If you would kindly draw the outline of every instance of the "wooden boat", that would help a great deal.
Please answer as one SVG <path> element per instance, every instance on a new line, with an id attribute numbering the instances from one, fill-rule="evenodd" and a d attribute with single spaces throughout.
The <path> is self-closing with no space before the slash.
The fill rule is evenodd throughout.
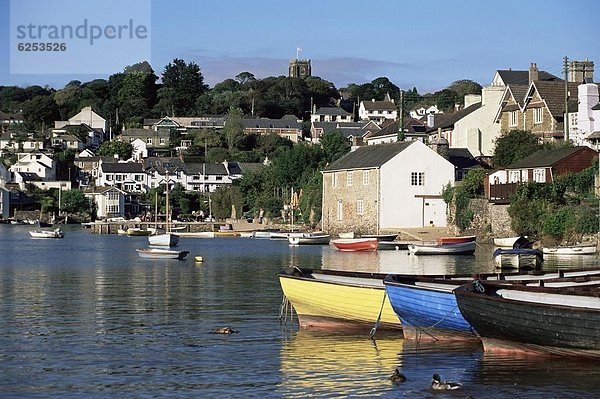
<path id="1" fill-rule="evenodd" d="M 128 230 L 119 228 L 117 231 L 117 234 L 120 235 L 127 235 L 127 231 Z"/>
<path id="2" fill-rule="evenodd" d="M 476 244 L 473 240 L 472 242 L 468 242 L 448 244 L 410 244 L 408 247 L 409 252 L 413 254 L 420 255 L 444 255 L 467 254 L 473 254 L 476 248 Z"/>
<path id="3" fill-rule="evenodd" d="M 495 265 L 500 268 L 539 268 L 543 261 L 543 255 L 541 251 L 537 249 L 519 248 L 508 249 L 498 248 L 493 252 L 493 257 Z"/>
<path id="4" fill-rule="evenodd" d="M 341 239 L 353 239 L 355 236 L 354 232 L 340 232 L 342 233 L 338 233 L 338 237 Z"/>
<path id="5" fill-rule="evenodd" d="M 177 235 L 181 237 L 192 238 L 214 238 L 215 236 L 215 232 L 211 231 L 205 231 L 201 232 L 187 232 L 177 233 Z"/>
<path id="6" fill-rule="evenodd" d="M 513 248 L 514 243 L 521 237 L 519 236 L 515 236 L 517 237 L 498 238 L 494 238 L 493 242 L 495 246 L 503 248 Z"/>
<path id="7" fill-rule="evenodd" d="M 454 237 L 450 236 L 446 237 L 439 237 L 437 240 L 438 244 L 450 244 L 463 243 L 472 242 L 476 241 L 476 237 L 475 235 L 472 235 L 468 236 L 462 236 Z"/>
<path id="8" fill-rule="evenodd" d="M 384 280 L 385 288 L 393 309 L 400 319 L 402 324 L 405 339 L 442 340 L 477 340 L 469 324 L 463 317 L 458 309 L 454 295 L 453 290 L 469 280 L 460 280 L 402 275 L 388 275 Z"/>
<path id="9" fill-rule="evenodd" d="M 299 237 L 288 237 L 288 242 L 289 240 L 290 245 L 325 245 L 329 244 L 330 239 L 330 235 L 322 233 L 306 233 Z"/>
<path id="10" fill-rule="evenodd" d="M 566 246 L 548 247 L 544 247 L 542 250 L 543 254 L 556 255 L 593 255 L 596 253 L 597 249 L 596 245 L 577 245 L 575 246 Z"/>
<path id="11" fill-rule="evenodd" d="M 331 240 L 331 244 L 335 246 L 338 250 L 343 251 L 377 251 L 378 240 L 375 238 L 356 238 L 354 239 L 341 239 Z"/>
<path id="12" fill-rule="evenodd" d="M 411 244 L 411 242 L 405 241 L 399 241 L 393 240 L 395 241 L 378 241 L 378 250 L 407 250 L 409 245 Z"/>
<path id="13" fill-rule="evenodd" d="M 562 288 L 528 287 L 506 284 L 492 284 L 485 282 L 465 284 L 455 290 L 455 296 L 460 310 L 465 319 L 473 326 L 481 338 L 485 351 L 494 352 L 510 352 L 552 355 L 582 356 L 600 359 L 600 291 L 597 287 L 566 287 Z"/>
<path id="14" fill-rule="evenodd" d="M 301 232 L 283 232 L 281 231 L 277 232 L 273 231 L 275 232 L 271 232 L 269 238 L 271 239 L 275 239 L 288 240 L 288 238 L 293 237 L 303 237 L 305 233 Z"/>
<path id="15" fill-rule="evenodd" d="M 126 232 L 127 232 L 127 235 L 132 236 L 148 236 L 156 232 L 156 230 L 154 229 L 131 228 L 128 228 Z"/>
<path id="16" fill-rule="evenodd" d="M 181 260 L 185 258 L 190 251 L 181 251 L 164 249 L 152 248 L 150 249 L 137 249 L 138 254 L 141 258 L 156 259 L 176 259 Z"/>
<path id="17" fill-rule="evenodd" d="M 305 328 L 311 327 L 337 329 L 341 332 L 354 329 L 370 330 L 374 326 L 381 311 L 379 328 L 390 329 L 401 329 L 400 321 L 394 313 L 386 296 L 383 281 L 385 275 L 379 274 L 316 270 L 294 268 L 290 271 L 283 271 L 278 275 L 285 298 L 289 300 L 298 316 L 300 327 Z"/>
<path id="18" fill-rule="evenodd" d="M 379 241 L 391 241 L 395 240 L 398 235 L 399 234 L 374 234 L 370 235 L 366 234 L 368 235 L 361 235 L 361 238 L 375 238 Z"/>
<path id="19" fill-rule="evenodd" d="M 269 239 L 271 235 L 272 232 L 270 231 L 257 231 L 253 233 L 253 238 L 260 239 Z"/>
<path id="20" fill-rule="evenodd" d="M 29 231 L 30 236 L 33 238 L 64 238 L 64 234 L 61 229 L 55 228 L 57 229 L 49 230 L 37 230 Z"/>
<path id="21" fill-rule="evenodd" d="M 232 231 L 228 231 L 222 230 L 224 231 L 215 231 L 214 234 L 215 237 L 239 237 L 240 235 L 240 233 L 236 231 L 230 230 Z"/>

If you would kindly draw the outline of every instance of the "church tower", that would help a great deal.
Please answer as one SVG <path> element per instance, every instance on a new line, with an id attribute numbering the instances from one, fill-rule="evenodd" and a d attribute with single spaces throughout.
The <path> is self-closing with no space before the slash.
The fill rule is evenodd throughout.
<path id="1" fill-rule="evenodd" d="M 289 65 L 289 77 L 304 78 L 311 76 L 311 63 L 310 59 L 299 59 L 299 54 L 302 50 L 299 48 L 297 48 L 297 55 L 295 59 L 291 59 Z"/>

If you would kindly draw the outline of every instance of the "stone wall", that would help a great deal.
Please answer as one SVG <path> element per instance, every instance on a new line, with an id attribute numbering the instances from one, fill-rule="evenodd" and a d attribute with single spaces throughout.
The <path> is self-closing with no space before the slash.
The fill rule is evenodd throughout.
<path id="1" fill-rule="evenodd" d="M 490 242 L 496 237 L 506 237 L 517 236 L 511 227 L 511 220 L 508 211 L 508 205 L 500 205 L 491 203 L 484 199 L 470 199 L 469 208 L 474 214 L 473 220 L 469 229 L 461 232 L 455 224 L 455 215 L 456 209 L 454 203 L 449 208 L 448 224 L 450 231 L 457 235 L 473 234 L 478 236 L 478 240 L 482 242 Z"/>

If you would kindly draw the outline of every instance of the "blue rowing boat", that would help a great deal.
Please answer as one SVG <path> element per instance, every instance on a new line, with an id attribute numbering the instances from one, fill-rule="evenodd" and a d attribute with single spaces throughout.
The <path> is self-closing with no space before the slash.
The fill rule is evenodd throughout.
<path id="1" fill-rule="evenodd" d="M 470 325 L 463 317 L 459 310 L 453 291 L 457 287 L 471 280 L 449 280 L 430 278 L 423 276 L 389 275 L 384 279 L 385 288 L 391 305 L 401 322 L 405 339 L 420 340 L 469 340 L 478 341 Z"/>

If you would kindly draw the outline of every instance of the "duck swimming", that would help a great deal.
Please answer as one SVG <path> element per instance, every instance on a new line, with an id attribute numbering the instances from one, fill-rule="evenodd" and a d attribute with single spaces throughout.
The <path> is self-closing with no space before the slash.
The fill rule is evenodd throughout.
<path id="1" fill-rule="evenodd" d="M 394 372 L 390 378 L 391 381 L 395 383 L 405 382 L 406 380 L 406 378 L 404 374 L 400 372 L 399 368 L 396 368 Z"/>
<path id="2" fill-rule="evenodd" d="M 216 334 L 230 334 L 239 333 L 239 331 L 234 329 L 230 327 L 225 327 L 221 328 L 218 328 L 211 330 L 211 333 Z"/>
<path id="3" fill-rule="evenodd" d="M 436 374 L 433 375 L 432 380 L 432 389 L 437 390 L 454 390 L 459 389 L 462 385 L 463 384 L 446 381 L 442 381 L 440 375 L 436 373 Z"/>

